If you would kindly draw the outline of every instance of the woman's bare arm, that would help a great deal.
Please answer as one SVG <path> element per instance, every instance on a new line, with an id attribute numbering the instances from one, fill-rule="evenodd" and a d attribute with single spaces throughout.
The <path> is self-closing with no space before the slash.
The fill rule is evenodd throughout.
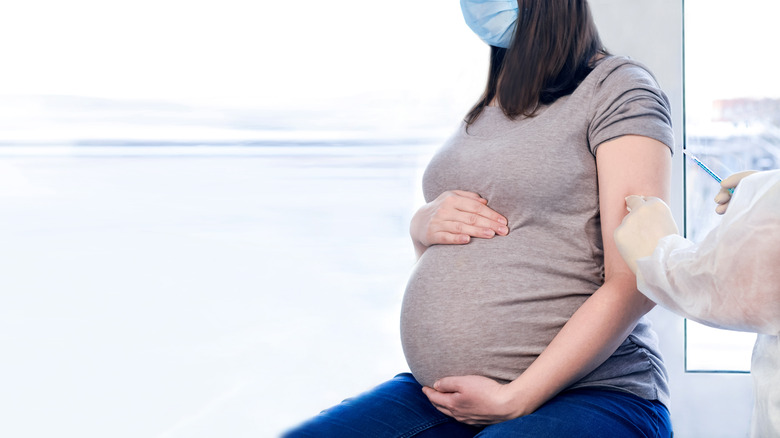
<path id="1" fill-rule="evenodd" d="M 658 197 L 668 202 L 670 193 L 671 155 L 668 147 L 656 140 L 640 136 L 622 136 L 601 145 L 597 150 L 597 159 L 602 235 L 604 248 L 605 282 L 575 313 L 536 361 L 517 379 L 509 385 L 517 387 L 518 394 L 523 400 L 524 414 L 532 412 L 559 392 L 591 372 L 607 359 L 633 330 L 639 318 L 651 310 L 655 304 L 636 290 L 636 279 L 620 255 L 614 242 L 613 233 L 626 214 L 625 199 L 628 195 L 635 194 Z"/>

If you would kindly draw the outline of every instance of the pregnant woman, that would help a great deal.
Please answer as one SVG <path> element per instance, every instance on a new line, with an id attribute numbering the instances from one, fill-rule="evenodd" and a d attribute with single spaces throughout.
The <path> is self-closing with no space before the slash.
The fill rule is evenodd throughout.
<path id="1" fill-rule="evenodd" d="M 411 234 L 419 258 L 404 295 L 401 319 L 402 344 L 411 371 L 334 407 L 286 434 L 290 437 L 670 437 L 668 381 L 655 336 L 644 316 L 654 305 L 636 290 L 636 279 L 614 246 L 613 233 L 625 214 L 625 196 L 638 193 L 668 200 L 673 139 L 668 101 L 651 74 L 640 64 L 608 54 L 601 43 L 585 0 L 461 0 L 466 23 L 491 47 L 489 78 L 484 94 L 466 116 L 462 125 L 431 160 L 422 178 L 426 203 L 412 219 Z"/>

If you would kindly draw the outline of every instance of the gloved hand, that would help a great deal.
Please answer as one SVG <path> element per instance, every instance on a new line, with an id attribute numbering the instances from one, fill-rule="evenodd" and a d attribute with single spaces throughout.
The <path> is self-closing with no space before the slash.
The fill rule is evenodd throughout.
<path id="1" fill-rule="evenodd" d="M 733 194 L 728 190 L 736 188 L 740 181 L 746 177 L 758 171 L 753 170 L 749 170 L 747 171 L 737 172 L 722 180 L 721 185 L 721 189 L 715 198 L 715 202 L 719 204 L 716 208 L 716 213 L 721 215 L 725 213 L 728 207 L 728 204 Z"/>
<path id="2" fill-rule="evenodd" d="M 660 198 L 631 195 L 626 198 L 627 209 L 629 213 L 615 230 L 614 235 L 615 241 L 619 251 L 631 270 L 636 274 L 637 268 L 637 260 L 651 255 L 662 237 L 679 232 L 670 210 L 666 203 Z"/>

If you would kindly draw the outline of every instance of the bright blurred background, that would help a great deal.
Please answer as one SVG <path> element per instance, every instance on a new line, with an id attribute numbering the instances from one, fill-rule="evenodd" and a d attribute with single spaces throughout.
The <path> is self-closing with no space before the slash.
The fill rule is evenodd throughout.
<path id="1" fill-rule="evenodd" d="M 0 377 L 0 436 L 140 437 L 275 436 L 285 428 L 406 368 L 396 332 L 400 298 L 414 258 L 407 234 L 408 219 L 421 202 L 419 182 L 423 165 L 482 91 L 489 49 L 464 25 L 457 2 L 400 0 L 383 4 L 353 0 L 278 2 L 235 1 L 29 1 L 4 5 L 0 20 L 0 284 Z M 766 46 L 776 38 L 776 1 L 747 0 L 737 9 L 724 1 L 686 0 L 686 146 L 722 175 L 745 168 L 777 168 L 780 89 L 773 79 L 776 63 Z M 747 370 L 753 337 L 689 326 L 689 370 Z M 687 235 L 700 239 L 718 220 L 710 208 L 716 185 L 696 168 L 686 168 Z"/>

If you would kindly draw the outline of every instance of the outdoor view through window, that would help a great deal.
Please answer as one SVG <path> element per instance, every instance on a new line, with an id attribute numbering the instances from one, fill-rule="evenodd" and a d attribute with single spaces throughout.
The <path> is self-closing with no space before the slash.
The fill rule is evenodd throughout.
<path id="1" fill-rule="evenodd" d="M 694 154 L 723 179 L 734 172 L 750 169 L 759 170 L 776 169 L 780 163 L 780 85 L 777 80 L 777 60 L 767 52 L 767 46 L 780 37 L 774 18 L 780 10 L 780 4 L 771 0 L 747 0 L 736 9 L 732 2 L 721 0 L 687 0 L 685 4 L 685 98 L 686 150 Z M 712 329 L 687 320 L 686 367 L 688 371 L 748 371 L 755 334 L 741 333 Z M 698 243 L 721 220 L 714 212 L 714 198 L 719 189 L 718 183 L 688 160 L 685 175 L 687 237 Z"/>

